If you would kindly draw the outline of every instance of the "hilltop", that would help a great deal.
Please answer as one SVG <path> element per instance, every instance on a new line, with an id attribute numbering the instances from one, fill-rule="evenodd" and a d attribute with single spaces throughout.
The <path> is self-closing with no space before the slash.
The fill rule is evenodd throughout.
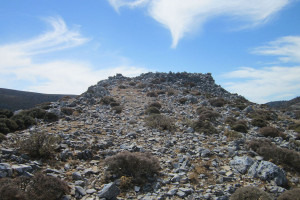
<path id="1" fill-rule="evenodd" d="M 181 199 L 213 199 L 217 200 L 242 199 L 242 195 L 251 195 L 261 199 L 284 199 L 285 192 L 291 192 L 291 199 L 298 195 L 300 164 L 300 138 L 299 134 L 300 121 L 279 110 L 274 110 L 267 106 L 253 103 L 238 94 L 232 94 L 216 84 L 211 74 L 191 73 L 168 73 L 147 73 L 131 78 L 118 74 L 89 87 L 86 92 L 74 98 L 65 98 L 37 110 L 29 110 L 19 118 L 11 116 L 1 122 L 9 125 L 8 121 L 30 117 L 37 122 L 25 129 L 20 129 L 2 136 L 0 160 L 0 177 L 9 179 L 11 186 L 3 183 L 0 187 L 0 197 L 7 191 L 17 191 L 30 199 L 39 199 L 42 193 L 53 190 L 56 195 L 52 199 Z M 31 177 L 28 186 L 30 192 L 26 192 L 16 187 L 20 176 Z M 51 184 L 29 184 L 38 182 L 40 176 Z M 51 112 L 56 117 L 44 117 Z M 49 199 L 54 195 L 47 193 Z"/>
<path id="2" fill-rule="evenodd" d="M 18 110 L 23 109 L 27 109 L 32 108 L 39 104 L 47 102 L 53 102 L 57 101 L 63 97 L 66 96 L 70 96 L 74 97 L 77 95 L 71 95 L 51 94 L 46 94 L 30 92 L 16 90 L 0 88 L 0 109 L 7 109 L 15 111 Z"/>

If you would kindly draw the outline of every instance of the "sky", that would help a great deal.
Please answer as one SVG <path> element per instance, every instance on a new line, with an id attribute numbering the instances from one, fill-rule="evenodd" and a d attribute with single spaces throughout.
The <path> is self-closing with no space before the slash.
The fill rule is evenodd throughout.
<path id="1" fill-rule="evenodd" d="M 154 0 L 53 0 L 49 1 L 31 0 L 0 0 L 0 88 L 5 88 L 52 94 L 80 94 L 86 91 L 89 86 L 94 85 L 99 81 L 119 73 L 130 77 L 135 76 L 148 72 L 173 72 L 212 73 L 216 83 L 232 93 L 237 93 L 256 103 L 265 103 L 271 101 L 291 99 L 300 95 L 300 0 Z"/>

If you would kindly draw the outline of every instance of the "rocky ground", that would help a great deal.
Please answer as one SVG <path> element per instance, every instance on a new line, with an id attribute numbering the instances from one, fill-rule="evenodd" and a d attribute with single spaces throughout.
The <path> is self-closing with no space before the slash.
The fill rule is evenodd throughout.
<path id="1" fill-rule="evenodd" d="M 37 171 L 42 171 L 52 176 L 58 177 L 67 182 L 71 189 L 71 193 L 63 197 L 63 199 L 207 199 L 227 200 L 239 188 L 250 185 L 256 186 L 269 193 L 275 198 L 286 190 L 299 187 L 299 171 L 287 167 L 263 156 L 247 147 L 248 142 L 257 139 L 266 138 L 260 133 L 260 128 L 251 124 L 253 118 L 249 116 L 259 110 L 277 116 L 266 120 L 269 127 L 275 127 L 283 133 L 285 137 L 268 137 L 270 141 L 278 147 L 290 150 L 299 154 L 300 144 L 296 132 L 287 128 L 290 124 L 298 121 L 277 111 L 272 111 L 264 106 L 252 103 L 235 94 L 231 94 L 215 84 L 210 74 L 166 73 L 149 73 L 133 78 L 129 78 L 117 75 L 90 87 L 87 92 L 76 98 L 65 99 L 59 102 L 53 102 L 48 112 L 53 112 L 61 117 L 57 122 L 47 123 L 41 121 L 36 125 L 25 130 L 7 134 L 7 139 L 1 143 L 0 166 L 0 177 L 31 176 Z M 105 158 L 115 155 L 122 151 L 139 152 L 148 152 L 158 159 L 161 168 L 159 172 L 146 183 L 142 185 L 132 185 L 126 190 L 119 191 L 120 180 L 110 183 L 105 178 Z M 17 141 L 28 137 L 37 132 L 42 132 L 60 137 L 54 158 L 50 160 L 34 159 L 25 154 L 20 153 Z M 171 119 L 175 129 L 167 130 L 147 126 L 145 120 L 150 115 L 146 111 L 152 102 L 157 102 L 162 106 L 159 110 L 161 114 Z M 199 117 L 198 107 L 219 113 L 217 117 L 209 122 L 214 127 L 213 131 L 202 129 L 198 130 L 195 124 Z M 118 113 L 111 105 L 105 105 L 101 99 L 106 96 L 110 96 L 122 106 L 122 112 Z M 233 126 L 227 119 L 231 117 L 246 124 L 247 130 L 233 132 Z M 213 100 L 222 98 L 226 102 L 222 105 L 213 105 Z M 66 115 L 61 112 L 63 107 L 72 110 L 72 114 Z M 157 92 L 153 96 L 150 92 Z"/>

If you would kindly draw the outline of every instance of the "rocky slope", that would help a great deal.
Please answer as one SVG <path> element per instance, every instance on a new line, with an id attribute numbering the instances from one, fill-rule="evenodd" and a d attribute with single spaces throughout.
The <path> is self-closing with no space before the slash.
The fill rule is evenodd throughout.
<path id="1" fill-rule="evenodd" d="M 0 177 L 33 176 L 36 171 L 41 171 L 46 174 L 57 177 L 67 182 L 72 191 L 62 199 L 213 199 L 222 200 L 229 199 L 236 190 L 245 186 L 255 186 L 265 191 L 275 198 L 286 190 L 290 190 L 300 186 L 299 180 L 300 144 L 297 132 L 288 128 L 291 124 L 298 124 L 296 120 L 278 111 L 273 111 L 264 106 L 251 103 L 237 94 L 232 94 L 215 84 L 211 74 L 170 73 L 147 73 L 134 78 L 125 77 L 119 74 L 90 87 L 87 91 L 80 96 L 53 103 L 48 111 L 59 115 L 60 119 L 56 122 L 48 123 L 42 121 L 28 129 L 7 134 L 1 144 L 0 165 Z M 153 176 L 146 178 L 142 184 L 135 183 L 127 176 L 117 177 L 113 175 L 107 179 L 108 166 L 105 159 L 113 157 L 123 151 L 149 153 L 158 160 L 161 169 Z M 37 133 L 43 132 L 59 139 L 55 144 L 55 151 L 50 159 L 33 158 L 27 153 L 22 151 L 21 141 Z M 284 155 L 293 155 L 290 160 L 277 157 L 266 153 L 268 149 L 261 151 L 261 143 Z M 270 133 L 259 127 L 272 127 L 277 130 Z M 155 118 L 150 116 L 160 116 L 159 121 L 154 122 Z M 134 170 L 138 170 L 140 166 L 133 166 Z M 267 137 L 268 141 L 260 140 Z M 152 105 L 158 105 L 155 110 Z M 61 112 L 67 109 L 71 112 Z M 164 122 L 168 125 L 161 126 Z"/>

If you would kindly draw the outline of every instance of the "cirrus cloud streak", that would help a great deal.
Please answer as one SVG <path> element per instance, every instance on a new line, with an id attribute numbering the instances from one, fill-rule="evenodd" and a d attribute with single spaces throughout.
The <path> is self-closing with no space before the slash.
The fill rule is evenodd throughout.
<path id="1" fill-rule="evenodd" d="M 216 17 L 228 17 L 234 19 L 234 21 L 240 21 L 246 23 L 245 27 L 250 27 L 265 23 L 275 14 L 291 2 L 292 0 L 248 0 L 188 0 L 183 1 L 181 0 L 108 0 L 109 2 L 115 9 L 118 13 L 120 7 L 130 7 L 128 8 L 146 7 L 149 15 L 158 22 L 160 23 L 170 31 L 172 36 L 172 47 L 175 48 L 180 40 L 188 33 L 193 32 L 194 30 L 203 28 L 204 24 L 208 21 Z"/>

